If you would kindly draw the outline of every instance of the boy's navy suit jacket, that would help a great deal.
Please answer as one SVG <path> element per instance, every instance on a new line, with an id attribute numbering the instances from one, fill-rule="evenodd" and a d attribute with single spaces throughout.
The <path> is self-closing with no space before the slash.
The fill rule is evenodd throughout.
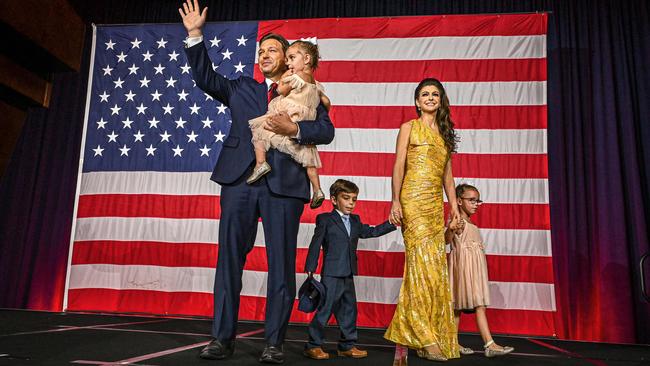
<path id="1" fill-rule="evenodd" d="M 375 227 L 362 223 L 358 215 L 350 214 L 350 222 L 351 230 L 349 236 L 342 220 L 341 216 L 335 209 L 328 213 L 323 213 L 317 216 L 315 232 L 309 247 L 305 268 L 305 272 L 315 272 L 318 265 L 318 258 L 322 246 L 324 255 L 323 264 L 321 275 L 336 277 L 344 277 L 357 274 L 357 258 L 356 251 L 359 238 L 367 238 L 378 237 L 395 230 L 397 228 L 387 221 Z"/>

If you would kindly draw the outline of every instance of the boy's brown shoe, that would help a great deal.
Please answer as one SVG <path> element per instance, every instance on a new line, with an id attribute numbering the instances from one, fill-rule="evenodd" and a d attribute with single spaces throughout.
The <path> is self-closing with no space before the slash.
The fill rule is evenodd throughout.
<path id="1" fill-rule="evenodd" d="M 352 347 L 352 348 L 346 351 L 340 351 L 339 349 L 338 354 L 339 356 L 355 358 L 364 358 L 368 356 L 368 354 L 366 350 L 362 350 L 356 347 Z"/>
<path id="2" fill-rule="evenodd" d="M 330 354 L 323 351 L 324 350 L 320 347 L 314 347 L 316 348 L 311 348 L 303 350 L 303 355 L 309 358 L 317 360 L 329 359 L 330 358 Z"/>

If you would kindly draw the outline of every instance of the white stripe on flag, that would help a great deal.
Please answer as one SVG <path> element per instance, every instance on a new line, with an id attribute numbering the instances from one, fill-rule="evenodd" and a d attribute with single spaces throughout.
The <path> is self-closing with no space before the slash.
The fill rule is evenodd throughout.
<path id="1" fill-rule="evenodd" d="M 193 219 L 136 218 L 100 217 L 96 218 L 79 218 L 75 237 L 75 241 L 136 241 L 177 243 L 181 245 L 185 243 L 204 243 L 217 244 L 217 239 L 219 220 Z M 551 256 L 550 230 L 481 229 L 481 234 L 486 244 L 486 253 L 492 255 L 537 256 Z M 363 239 L 359 241 L 358 250 L 365 250 L 387 252 L 404 252 L 402 233 L 398 230 L 377 238 Z M 299 227 L 297 242 L 297 248 L 308 248 L 310 242 L 314 232 L 315 224 L 303 223 Z M 265 242 L 262 224 L 258 224 L 255 246 L 263 247 Z"/>
<path id="2" fill-rule="evenodd" d="M 480 229 L 481 234 L 485 244 L 486 250 L 486 254 L 493 255 L 539 256 L 552 257 L 551 233 L 550 230 L 534 230 L 530 229 L 522 230 L 496 229 Z"/>
<path id="3" fill-rule="evenodd" d="M 407 38 L 331 39 L 318 39 L 319 53 L 323 61 L 398 61 L 450 59 L 462 60 L 469 59 L 503 59 L 542 58 L 546 57 L 546 35 L 527 35 L 525 36 L 486 36 L 464 37 L 411 37 Z"/>
<path id="4" fill-rule="evenodd" d="M 459 129 L 457 132 L 460 139 L 457 151 L 460 153 L 470 154 L 547 154 L 547 134 L 546 129 L 529 129 L 507 130 L 469 129 Z"/>
<path id="5" fill-rule="evenodd" d="M 545 179 L 503 179 L 481 178 L 457 178 L 454 179 L 456 184 L 467 183 L 479 188 L 481 191 L 481 198 L 488 203 L 516 203 L 520 204 L 527 203 L 545 204 L 548 203 L 548 181 Z M 391 202 L 391 178 L 387 177 L 376 177 L 358 176 L 350 179 L 359 186 L 360 191 L 359 200 Z M 328 187 L 339 177 L 333 176 L 321 176 L 321 186 Z"/>
<path id="6" fill-rule="evenodd" d="M 503 129 L 499 130 L 479 129 L 458 129 L 456 131 L 460 139 L 457 152 L 468 154 L 545 154 L 547 150 L 547 137 L 545 129 Z M 334 141 L 328 145 L 319 145 L 317 150 L 332 152 L 359 152 L 382 153 L 394 153 L 398 129 L 368 129 L 340 128 L 336 130 Z"/>
<path id="7" fill-rule="evenodd" d="M 517 81 L 499 82 L 491 81 L 489 82 L 444 82 L 444 86 L 447 93 L 451 106 L 468 106 L 491 105 L 546 105 L 546 81 Z M 333 105 L 356 106 L 414 106 L 413 93 L 418 83 L 362 83 L 340 82 L 322 82 L 324 87 Z"/>
<path id="8" fill-rule="evenodd" d="M 169 292 L 188 292 L 209 293 L 213 292 L 215 270 L 211 268 L 150 266 L 146 265 L 124 265 L 93 264 L 89 265 L 73 265 L 70 280 L 70 289 L 99 288 L 122 290 L 147 290 Z M 555 311 L 555 304 L 552 284 L 498 282 L 490 282 L 491 308 Z M 395 304 L 398 296 L 402 278 L 391 278 L 355 276 L 355 284 L 358 302 Z M 240 295 L 262 297 L 266 296 L 267 272 L 244 270 L 242 278 L 242 291 Z M 306 274 L 298 273 L 296 277 L 297 289 L 306 278 Z"/>
<path id="9" fill-rule="evenodd" d="M 218 220 L 208 219 L 177 219 L 155 218 L 142 218 L 102 217 L 100 218 L 77 218 L 75 241 L 97 240 L 132 241 L 149 241 L 179 243 L 218 243 Z"/>
<path id="10" fill-rule="evenodd" d="M 211 172 L 188 172 L 184 173 L 176 172 L 137 171 L 133 172 L 123 171 L 108 171 L 106 172 L 87 172 L 82 174 L 82 181 L 80 191 L 80 195 L 97 194 L 145 194 L 188 195 L 220 195 L 220 186 L 210 180 Z"/>
<path id="11" fill-rule="evenodd" d="M 166 175 L 173 175 L 178 173 L 140 172 L 96 172 L 92 173 L 83 173 L 81 195 L 94 194 L 110 194 L 114 193 L 127 194 L 201 195 L 219 195 L 219 185 L 209 180 L 210 173 L 192 173 L 185 179 L 178 181 L 171 180 Z M 456 183 L 468 183 L 478 187 L 481 191 L 484 201 L 490 203 L 548 203 L 548 181 L 544 179 L 508 179 L 455 177 Z M 360 200 L 389 202 L 391 198 L 391 177 L 376 177 L 358 176 L 351 178 L 360 188 Z M 322 175 L 321 180 L 322 187 L 328 187 L 339 177 Z M 132 180 L 136 182 L 131 188 L 127 184 Z M 124 189 L 120 193 L 117 189 Z"/>

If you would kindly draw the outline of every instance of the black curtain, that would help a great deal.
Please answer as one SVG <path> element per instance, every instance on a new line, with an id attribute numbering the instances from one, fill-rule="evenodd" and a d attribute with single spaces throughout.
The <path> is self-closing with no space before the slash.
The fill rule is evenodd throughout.
<path id="1" fill-rule="evenodd" d="M 11 160 L 0 184 L 0 251 L 0 307 L 48 310 L 61 310 L 72 221 L 86 94 L 86 84 L 87 74 L 68 72 L 54 74 L 50 108 L 34 108 L 29 111 Z"/>
<path id="2" fill-rule="evenodd" d="M 641 255 L 650 250 L 648 236 L 650 205 L 648 171 L 650 149 L 646 143 L 650 137 L 650 102 L 649 77 L 645 69 L 650 63 L 650 9 L 647 2 L 599 1 L 592 4 L 586 2 L 576 7 L 568 2 L 562 2 L 554 9 L 552 26 L 555 33 L 549 43 L 548 119 L 549 167 L 553 250 L 557 303 L 560 316 L 556 321 L 557 331 L 567 338 L 649 342 L 650 306 L 641 296 L 639 262 Z"/>
<path id="3" fill-rule="evenodd" d="M 640 296 L 638 260 L 642 254 L 649 251 L 650 183 L 648 176 L 650 128 L 650 78 L 645 70 L 650 63 L 650 8 L 647 1 L 528 0 L 350 1 L 268 1 L 203 1 L 209 8 L 209 21 L 222 21 L 325 17 L 352 17 L 498 13 L 550 11 L 548 43 L 548 149 L 551 219 L 557 308 L 556 330 L 561 338 L 626 342 L 650 342 L 650 305 Z M 30 112 L 22 136 L 1 186 L 0 239 L 2 254 L 0 261 L 0 306 L 60 309 L 63 287 L 60 274 L 65 272 L 85 99 L 86 72 L 55 77 L 55 93 L 49 110 L 36 109 Z M 69 0 L 83 18 L 96 24 L 179 22 L 178 8 L 180 1 L 139 1 L 127 0 L 95 1 Z"/>

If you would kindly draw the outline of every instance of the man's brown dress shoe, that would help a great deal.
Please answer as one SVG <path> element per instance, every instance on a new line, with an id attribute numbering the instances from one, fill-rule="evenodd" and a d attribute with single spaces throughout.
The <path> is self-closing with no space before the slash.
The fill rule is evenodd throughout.
<path id="1" fill-rule="evenodd" d="M 311 348 L 303 350 L 303 355 L 309 358 L 317 360 L 329 359 L 330 357 L 329 353 L 324 352 L 322 348 L 320 347 L 314 347 L 316 348 Z"/>
<path id="2" fill-rule="evenodd" d="M 362 350 L 357 348 L 358 347 L 352 347 L 352 348 L 346 351 L 338 351 L 338 355 L 341 356 L 355 358 L 363 358 L 367 357 L 368 354 L 366 350 Z"/>

